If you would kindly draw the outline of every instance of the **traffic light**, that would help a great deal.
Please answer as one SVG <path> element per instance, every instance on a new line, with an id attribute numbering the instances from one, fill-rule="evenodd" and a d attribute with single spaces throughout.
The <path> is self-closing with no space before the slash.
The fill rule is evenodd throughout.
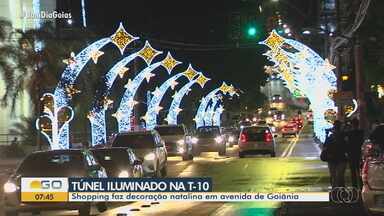
<path id="1" fill-rule="evenodd" d="M 257 31 L 255 27 L 254 26 L 250 26 L 250 28 L 249 26 L 247 32 L 248 36 L 253 37 L 256 35 Z"/>

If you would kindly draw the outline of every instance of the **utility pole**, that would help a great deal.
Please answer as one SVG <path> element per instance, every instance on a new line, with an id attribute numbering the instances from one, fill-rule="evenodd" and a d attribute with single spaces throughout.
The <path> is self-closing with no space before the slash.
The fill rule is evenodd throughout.
<path id="1" fill-rule="evenodd" d="M 358 116 L 360 120 L 360 128 L 366 130 L 368 125 L 367 126 L 366 110 L 365 93 L 364 84 L 364 80 L 362 68 L 362 52 L 358 34 L 357 34 L 355 39 L 354 48 L 354 56 L 355 76 L 356 96 L 358 103 L 359 108 L 358 109 Z"/>

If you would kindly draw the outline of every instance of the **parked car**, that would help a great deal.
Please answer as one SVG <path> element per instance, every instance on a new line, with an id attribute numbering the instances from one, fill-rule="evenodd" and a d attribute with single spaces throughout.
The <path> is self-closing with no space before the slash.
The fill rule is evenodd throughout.
<path id="1" fill-rule="evenodd" d="M 167 170 L 167 152 L 164 141 L 161 138 L 157 131 L 153 130 L 149 130 L 147 131 L 142 131 L 126 132 L 118 133 L 114 138 L 111 144 L 111 147 L 118 147 L 131 148 L 137 156 L 142 162 L 144 173 L 145 176 L 160 177 L 166 176 Z"/>
<path id="2" fill-rule="evenodd" d="M 275 144 L 274 137 L 271 130 L 268 126 L 249 126 L 251 127 L 246 127 L 241 130 L 238 144 L 239 146 L 239 157 L 242 158 L 246 155 L 253 154 L 269 154 L 273 157 L 275 157 Z"/>
<path id="3" fill-rule="evenodd" d="M 366 141 L 363 146 L 363 159 L 362 178 L 363 182 L 362 195 L 363 204 L 368 213 L 373 215 L 380 214 L 384 214 L 384 152 L 384 123 L 376 127 L 369 136 L 369 140 Z"/>
<path id="4" fill-rule="evenodd" d="M 291 136 L 292 136 L 292 135 L 296 137 L 299 131 L 299 129 L 297 123 L 293 121 L 290 122 L 283 126 L 281 130 L 282 136 L 282 137 Z"/>
<path id="5" fill-rule="evenodd" d="M 187 137 L 187 132 L 184 126 L 185 125 L 160 125 L 155 127 L 155 129 L 160 135 L 163 140 L 164 140 L 168 155 L 176 155 L 181 156 L 184 161 L 193 159 L 193 145 L 190 137 L 188 135 Z"/>
<path id="6" fill-rule="evenodd" d="M 5 215 L 16 215 L 21 212 L 31 212 L 37 214 L 41 211 L 50 210 L 78 210 L 79 215 L 90 215 L 90 208 L 92 203 L 82 202 L 38 202 L 34 203 L 26 202 L 21 202 L 20 190 L 21 180 L 22 177 L 85 177 L 102 178 L 107 177 L 106 171 L 97 161 L 91 151 L 87 150 L 52 150 L 50 151 L 45 151 L 35 152 L 27 156 L 20 164 L 14 173 L 10 177 L 7 182 L 3 185 Z M 105 203 L 95 203 L 99 211 L 105 211 L 106 207 Z"/>
<path id="7" fill-rule="evenodd" d="M 137 158 L 132 149 L 126 148 L 115 147 L 113 148 L 105 148 L 93 149 L 91 150 L 94 155 L 98 161 L 106 170 L 108 176 L 111 177 L 127 178 L 132 177 L 143 177 L 143 170 L 142 163 L 138 157 Z"/>
<path id="8" fill-rule="evenodd" d="M 197 130 L 195 135 L 193 138 L 196 148 L 194 148 L 194 154 L 199 156 L 201 152 L 209 152 L 216 151 L 221 156 L 226 154 L 226 145 L 224 136 L 222 135 L 219 127 L 217 126 L 205 126 L 197 128 Z"/>

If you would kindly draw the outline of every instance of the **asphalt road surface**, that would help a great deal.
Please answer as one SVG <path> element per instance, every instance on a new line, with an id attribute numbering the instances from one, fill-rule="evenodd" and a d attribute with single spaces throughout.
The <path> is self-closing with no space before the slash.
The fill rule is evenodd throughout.
<path id="1" fill-rule="evenodd" d="M 217 153 L 205 153 L 191 161 L 182 161 L 180 157 L 168 157 L 168 177 L 212 177 L 214 192 L 307 192 L 305 191 L 317 192 L 328 191 L 329 181 L 327 164 L 319 160 L 320 148 L 312 139 L 312 134 L 307 127 L 298 137 L 284 138 L 276 138 L 277 146 L 276 157 L 272 158 L 268 155 L 262 155 L 243 158 L 239 158 L 237 146 L 228 149 L 225 157 L 218 156 Z M 98 215 L 163 215 L 171 216 L 176 215 L 189 216 L 193 215 L 204 216 L 209 215 L 213 216 L 242 215 L 246 216 L 251 215 L 261 216 L 276 215 L 301 215 L 305 216 L 328 215 L 365 215 L 359 205 L 346 206 L 329 203 L 290 203 L 268 202 L 242 202 L 232 203 L 210 202 L 167 202 L 153 203 L 140 201 L 131 203 L 118 203 L 110 204 L 108 211 Z M 43 212 L 42 215 L 76 215 L 77 211 L 56 211 L 54 212 Z M 92 208 L 92 214 L 97 216 L 97 211 Z"/>

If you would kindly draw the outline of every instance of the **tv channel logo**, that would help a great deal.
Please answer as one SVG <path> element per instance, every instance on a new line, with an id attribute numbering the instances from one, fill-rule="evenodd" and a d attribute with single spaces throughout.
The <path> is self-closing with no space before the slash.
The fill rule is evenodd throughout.
<path id="1" fill-rule="evenodd" d="M 67 192 L 68 190 L 68 179 L 66 178 L 47 178 L 41 177 L 43 178 L 22 178 L 21 181 L 21 192 Z"/>

